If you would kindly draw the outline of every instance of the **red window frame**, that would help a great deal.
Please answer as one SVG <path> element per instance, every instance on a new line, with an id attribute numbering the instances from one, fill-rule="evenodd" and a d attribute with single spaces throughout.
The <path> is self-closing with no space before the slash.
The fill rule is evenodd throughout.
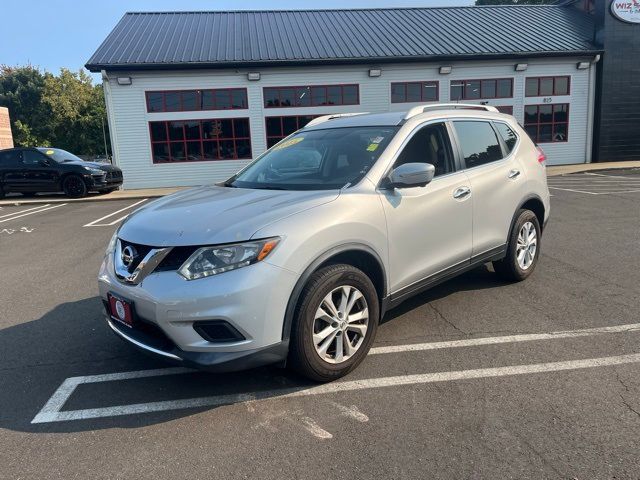
<path id="1" fill-rule="evenodd" d="M 407 89 L 408 85 L 413 84 L 421 84 L 421 99 L 417 101 L 418 102 L 435 102 L 439 101 L 439 81 L 409 81 L 407 82 L 391 82 L 390 87 L 390 103 L 417 103 L 413 101 L 407 100 Z M 424 100 L 424 89 L 425 85 L 434 86 L 436 87 L 436 98 Z M 400 101 L 393 101 L 393 88 L 398 86 L 404 86 L 404 100 Z"/>
<path id="2" fill-rule="evenodd" d="M 490 99 L 513 98 L 514 88 L 514 77 L 503 77 L 501 78 L 468 79 L 458 80 L 451 80 L 450 84 L 450 100 L 455 102 L 459 98 L 454 98 L 451 94 L 454 84 L 462 84 L 462 95 L 459 100 L 471 100 Z M 470 98 L 466 96 L 466 82 L 480 82 L 480 98 Z M 503 80 L 510 80 L 510 94 L 507 96 L 497 96 L 498 88 L 497 82 Z M 496 81 L 496 96 L 489 96 L 483 95 L 484 88 L 483 83 L 489 81 Z"/>
<path id="3" fill-rule="evenodd" d="M 571 94 L 571 75 L 561 75 L 559 76 L 548 76 L 526 77 L 525 80 L 525 97 L 556 96 L 566 96 Z M 549 79 L 549 78 L 553 79 L 552 94 L 548 95 L 542 95 L 540 92 L 540 84 L 542 79 Z M 556 80 L 561 78 L 567 80 L 567 93 L 560 94 L 556 92 Z M 536 95 L 530 95 L 526 93 L 527 87 L 527 83 L 531 80 L 535 80 L 537 83 Z"/>
<path id="4" fill-rule="evenodd" d="M 329 84 L 325 85 L 306 85 L 284 86 L 263 87 L 263 102 L 264 108 L 308 108 L 328 106 L 355 105 L 359 105 L 360 103 L 359 84 Z M 293 89 L 309 89 L 310 103 L 309 105 L 282 105 L 282 90 L 290 90 Z M 313 89 L 324 88 L 325 92 L 324 98 L 328 99 L 328 93 L 327 89 L 331 87 L 341 87 L 341 99 L 340 103 L 328 104 L 330 103 L 318 104 L 314 104 L 313 99 Z M 345 103 L 344 98 L 344 87 L 356 87 L 356 99 L 355 103 Z M 278 90 L 278 105 L 267 105 L 267 97 L 266 93 L 270 90 Z"/>
<path id="5" fill-rule="evenodd" d="M 531 138 L 536 144 L 545 143 L 565 143 L 569 141 L 570 108 L 570 103 L 543 103 L 541 104 L 527 104 L 524 106 L 525 110 L 524 119 L 524 127 Z M 540 122 L 540 106 L 551 106 L 552 110 L 550 122 Z M 551 125 L 551 141 L 544 141 L 540 140 L 540 126 Z M 564 140 L 554 140 L 555 126 L 557 125 L 566 125 L 566 136 Z M 555 106 L 566 107 L 566 121 L 559 122 L 555 121 Z M 529 107 L 536 107 L 536 122 L 527 122 L 526 109 Z M 536 127 L 536 136 L 532 135 L 527 127 Z"/>
<path id="6" fill-rule="evenodd" d="M 311 117 L 311 121 L 312 120 L 323 115 L 289 115 L 287 116 L 269 116 L 265 117 L 265 131 L 267 147 L 270 148 L 269 146 L 270 140 L 277 140 L 274 144 L 290 135 L 292 132 L 284 134 L 284 125 L 283 123 L 285 118 L 296 118 L 296 127 L 297 127 L 295 131 L 303 127 L 304 125 L 301 126 L 299 120 L 304 117 Z M 268 120 L 279 119 L 280 121 L 280 131 L 283 132 L 283 135 L 269 135 L 268 128 Z"/>
<path id="7" fill-rule="evenodd" d="M 223 110 L 242 110 L 248 108 L 248 96 L 246 88 L 220 88 L 218 89 L 179 90 L 145 91 L 145 98 L 148 113 L 180 112 L 187 111 L 200 111 Z M 242 91 L 244 98 L 244 106 L 240 107 L 230 107 L 216 108 L 215 104 L 216 94 L 219 92 L 228 92 L 229 98 L 229 104 L 233 106 L 233 92 Z M 199 108 L 184 108 L 183 95 L 195 92 L 197 97 L 196 103 Z M 166 104 L 166 94 L 179 94 L 179 108 L 168 110 Z M 151 110 L 150 95 L 157 94 L 162 95 L 162 110 Z M 202 92 L 210 92 L 212 96 L 214 105 L 213 108 L 205 108 L 202 103 Z"/>
<path id="8" fill-rule="evenodd" d="M 248 159 L 252 158 L 252 151 L 250 121 L 249 117 L 232 117 L 228 118 L 163 120 L 148 122 L 149 134 L 151 148 L 152 160 L 154 164 L 181 163 L 209 161 L 225 161 L 241 159 Z M 231 137 L 226 137 L 204 138 L 202 124 L 204 122 L 217 122 L 219 121 L 231 121 L 231 125 L 232 133 Z M 195 160 L 189 160 L 186 156 L 188 151 L 187 142 L 199 142 L 201 155 L 199 159 Z M 182 123 L 183 137 L 181 140 L 170 140 L 169 123 Z M 171 156 L 171 144 L 176 144 L 182 142 L 185 154 L 185 160 L 173 160 Z M 156 160 L 154 152 L 154 144 L 166 144 L 168 151 L 169 160 Z M 233 141 L 234 154 L 233 158 L 222 158 L 221 151 L 220 143 L 224 141 Z M 191 122 L 198 122 L 199 134 L 199 139 L 188 139 L 185 124 Z M 152 124 L 164 124 L 166 140 L 153 140 Z M 204 144 L 217 142 L 217 157 L 214 159 L 204 158 Z M 248 140 L 249 148 L 249 152 L 248 156 L 238 157 L 238 148 L 236 142 L 241 140 L 244 141 Z M 236 136 L 236 121 L 243 121 L 244 119 L 247 123 L 248 136 Z"/>

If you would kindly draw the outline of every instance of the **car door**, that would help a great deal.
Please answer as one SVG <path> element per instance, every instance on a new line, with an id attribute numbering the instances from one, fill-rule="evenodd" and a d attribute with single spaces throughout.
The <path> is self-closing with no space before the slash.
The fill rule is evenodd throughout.
<path id="1" fill-rule="evenodd" d="M 513 215 L 522 198 L 525 171 L 514 153 L 518 146 L 511 143 L 511 151 L 489 120 L 465 120 L 452 121 L 473 197 L 473 245 L 472 258 L 480 258 L 484 255 L 489 255 L 496 249 L 501 249 L 506 243 Z"/>
<path id="2" fill-rule="evenodd" d="M 23 185 L 24 191 L 43 192 L 57 191 L 58 172 L 57 165 L 54 165 L 55 162 L 36 150 L 32 149 L 26 149 L 22 151 L 22 161 L 24 176 L 24 181 Z"/>
<path id="3" fill-rule="evenodd" d="M 22 154 L 20 150 L 16 149 L 12 149 L 10 150 L 0 151 L 0 184 L 5 191 L 19 191 L 18 189 L 23 185 L 24 179 L 24 175 L 22 169 Z"/>
<path id="4" fill-rule="evenodd" d="M 468 263 L 472 247 L 472 205 L 468 179 L 463 171 L 456 168 L 456 160 L 450 139 L 450 127 L 444 122 L 436 122 L 419 126 L 407 140 L 393 164 L 393 169 L 404 163 L 423 162 L 435 165 L 435 178 L 424 187 L 399 188 L 379 190 L 387 222 L 389 248 L 390 288 L 392 293 L 410 292 L 418 288 L 431 277 L 453 266 Z"/>

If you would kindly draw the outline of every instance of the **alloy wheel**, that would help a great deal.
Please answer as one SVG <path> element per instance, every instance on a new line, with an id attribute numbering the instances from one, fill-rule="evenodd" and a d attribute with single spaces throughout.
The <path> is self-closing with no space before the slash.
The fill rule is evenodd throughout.
<path id="1" fill-rule="evenodd" d="M 344 285 L 334 289 L 324 297 L 316 311 L 313 327 L 313 342 L 316 352 L 324 362 L 334 364 L 343 363 L 353 356 L 363 344 L 367 331 L 369 319 L 368 305 L 361 291 L 352 286 Z"/>
<path id="2" fill-rule="evenodd" d="M 525 222 L 519 231 L 516 248 L 516 256 L 519 267 L 523 270 L 527 270 L 533 263 L 535 258 L 537 247 L 537 232 L 535 227 L 532 222 Z"/>

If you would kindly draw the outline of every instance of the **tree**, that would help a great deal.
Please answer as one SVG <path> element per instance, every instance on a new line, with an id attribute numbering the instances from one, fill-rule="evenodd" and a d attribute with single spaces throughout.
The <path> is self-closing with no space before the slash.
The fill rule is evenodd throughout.
<path id="1" fill-rule="evenodd" d="M 12 67 L 0 65 L 0 106 L 4 106 L 9 108 L 14 138 L 14 142 L 17 146 L 30 145 L 43 145 L 49 143 L 51 131 L 48 119 L 49 113 L 42 101 L 42 95 L 44 87 L 44 75 L 37 69 L 30 65 L 22 67 Z"/>
<path id="2" fill-rule="evenodd" d="M 50 109 L 53 131 L 53 136 L 56 140 L 56 146 L 74 152 L 85 154 L 91 154 L 104 153 L 104 145 L 102 131 L 102 122 L 106 114 L 102 87 L 93 85 L 90 76 L 83 71 L 73 72 L 67 69 L 62 68 L 59 77 L 47 74 L 44 81 L 43 102 Z"/>
<path id="3" fill-rule="evenodd" d="M 15 146 L 53 146 L 65 149 L 77 154 L 92 155 L 105 153 L 102 125 L 106 115 L 102 85 L 93 85 L 90 76 L 83 71 L 74 72 L 63 68 L 58 76 L 47 72 L 43 73 L 31 65 L 20 67 L 0 66 L 0 106 L 9 107 Z"/>
<path id="4" fill-rule="evenodd" d="M 474 5 L 546 5 L 555 4 L 557 0 L 476 0 Z"/>

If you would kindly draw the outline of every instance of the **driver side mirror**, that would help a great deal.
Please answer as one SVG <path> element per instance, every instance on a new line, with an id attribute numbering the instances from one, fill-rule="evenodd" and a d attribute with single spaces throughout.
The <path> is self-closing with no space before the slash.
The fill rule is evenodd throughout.
<path id="1" fill-rule="evenodd" d="M 435 175 L 435 168 L 432 164 L 424 163 L 407 163 L 399 166 L 391 171 L 389 175 L 385 179 L 383 183 L 383 187 L 388 188 L 408 188 L 410 187 L 425 186 L 432 181 Z"/>

